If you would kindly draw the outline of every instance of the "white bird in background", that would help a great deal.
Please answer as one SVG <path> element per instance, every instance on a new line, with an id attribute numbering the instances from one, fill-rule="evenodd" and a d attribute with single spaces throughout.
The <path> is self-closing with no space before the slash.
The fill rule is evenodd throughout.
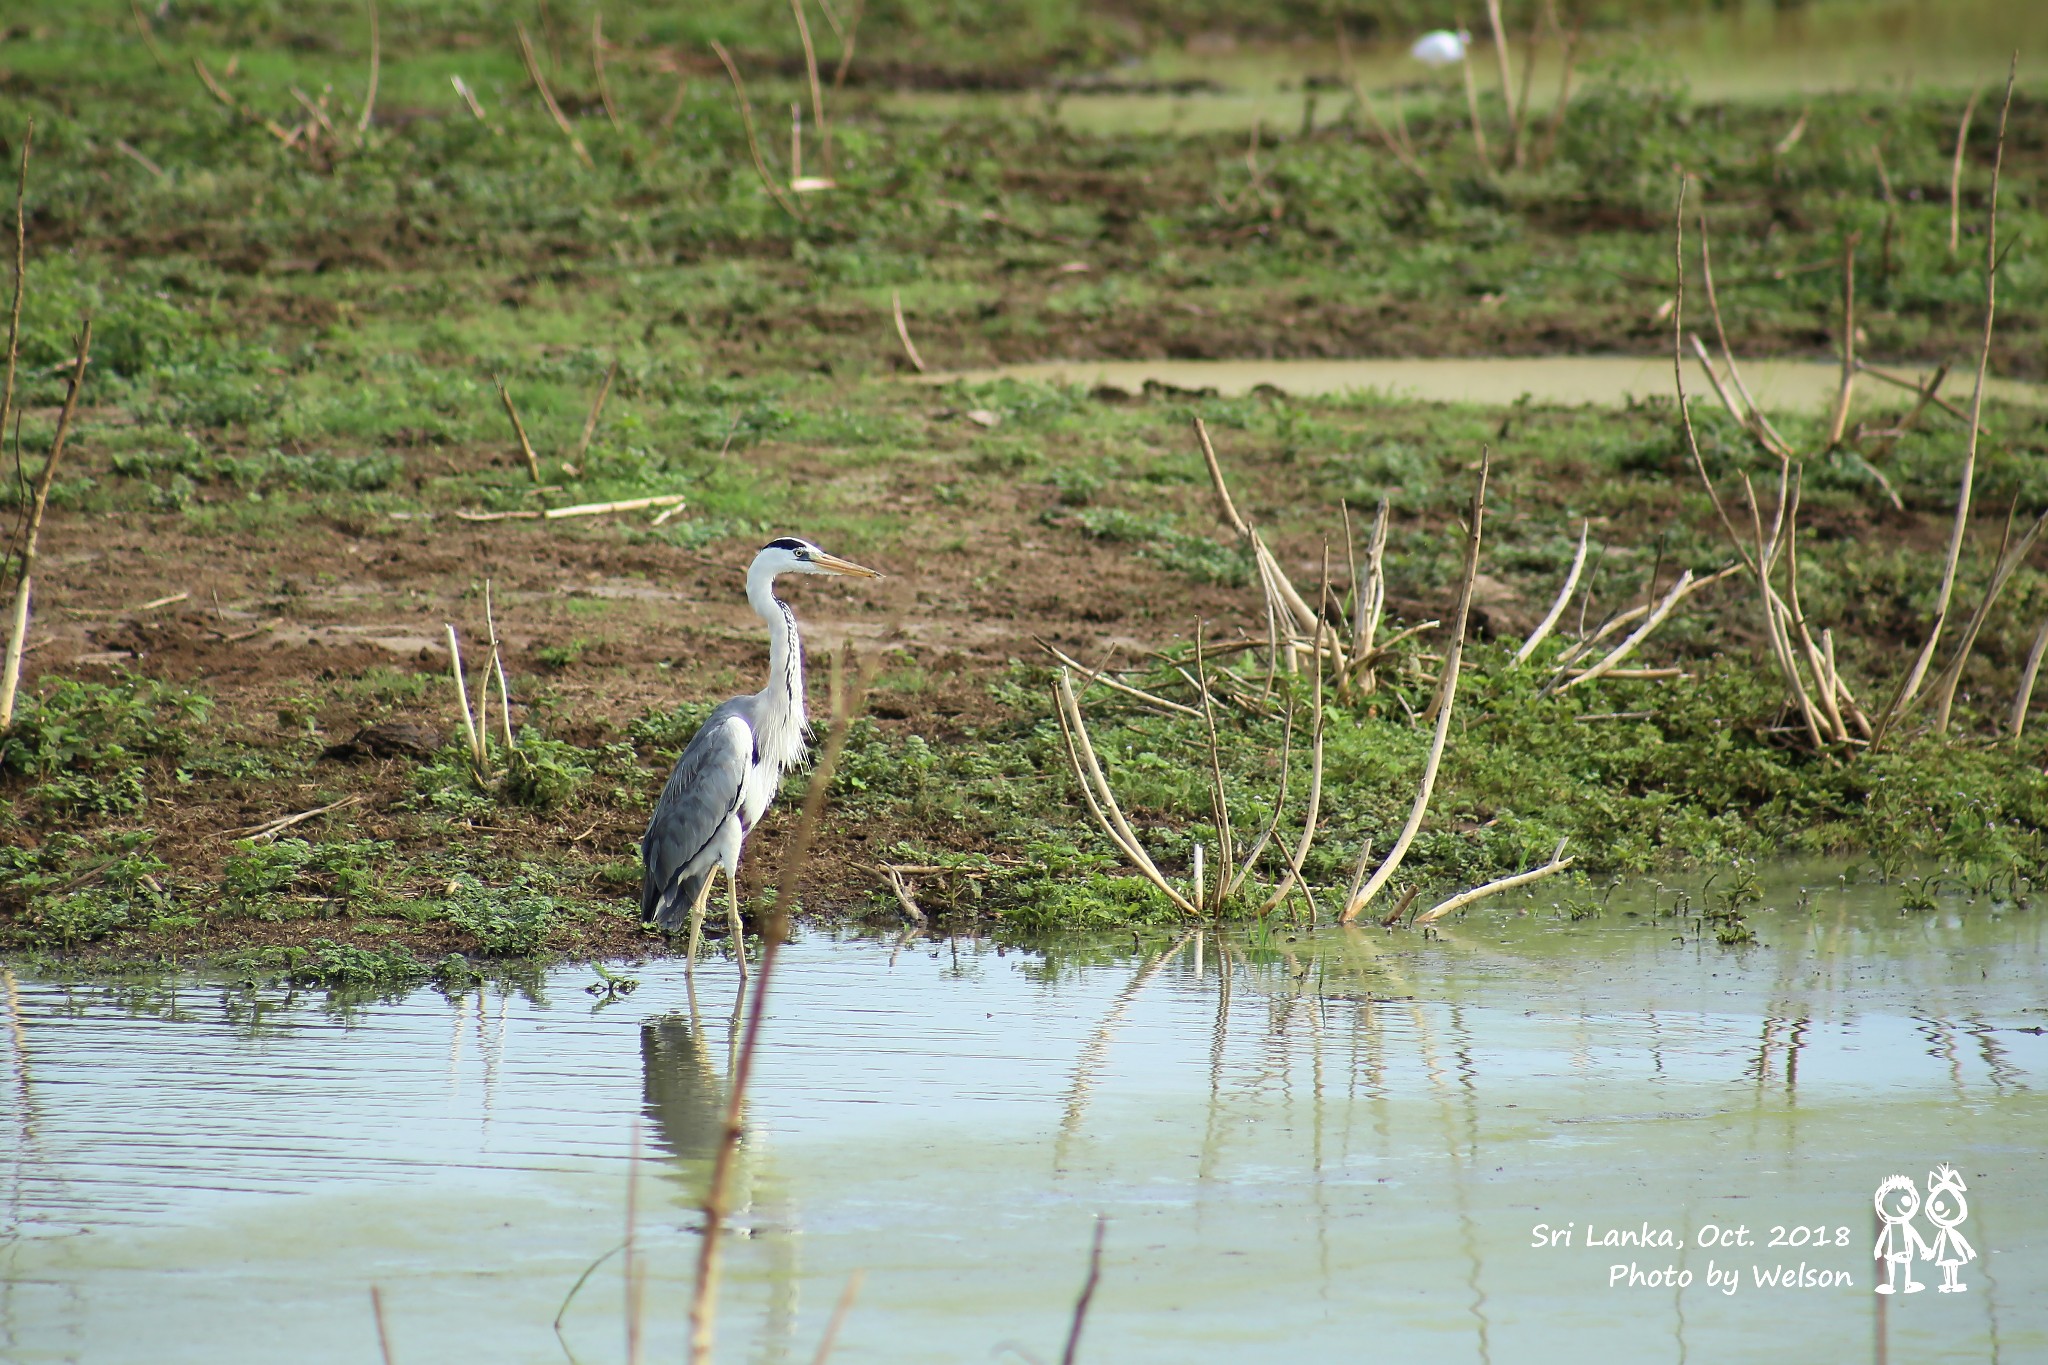
<path id="1" fill-rule="evenodd" d="M 1456 64 L 1464 61 L 1471 38 L 1470 32 L 1462 29 L 1457 31 L 1437 30 L 1425 34 L 1411 46 L 1410 55 L 1415 59 L 1433 68 Z"/>

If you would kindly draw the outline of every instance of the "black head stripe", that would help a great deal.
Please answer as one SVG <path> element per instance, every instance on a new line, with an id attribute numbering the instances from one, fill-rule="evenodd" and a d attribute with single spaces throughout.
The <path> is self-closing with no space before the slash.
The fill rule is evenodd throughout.
<path id="1" fill-rule="evenodd" d="M 775 548 L 785 550 L 801 556 L 808 554 L 811 548 L 808 544 L 795 538 L 785 537 L 770 542 L 763 549 Z"/>

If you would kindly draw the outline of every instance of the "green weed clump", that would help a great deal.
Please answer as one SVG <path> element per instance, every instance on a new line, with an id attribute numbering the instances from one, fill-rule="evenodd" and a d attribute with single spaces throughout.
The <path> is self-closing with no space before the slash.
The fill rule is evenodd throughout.
<path id="1" fill-rule="evenodd" d="M 343 912 L 372 898 L 378 886 L 378 869 L 388 860 L 393 847 L 386 841 L 350 840 L 316 844 L 301 838 L 281 838 L 270 842 L 242 841 L 224 865 L 220 890 L 228 907 L 236 914 L 264 920 L 303 918 L 319 909 Z"/>
<path id="2" fill-rule="evenodd" d="M 129 814 L 141 810 L 148 799 L 144 779 L 149 759 L 174 760 L 192 745 L 194 728 L 205 720 L 211 703 L 204 695 L 151 679 L 126 674 L 110 684 L 60 677 L 40 696 L 24 698 L 11 729 L 0 737 L 0 774 L 29 779 L 29 802 L 47 818 L 72 819 Z"/>
<path id="3" fill-rule="evenodd" d="M 146 831 L 81 834 L 58 832 L 36 847 L 0 845 L 0 900 L 16 912 L 5 937 L 21 946 L 69 949 L 91 944 L 126 929 L 154 929 L 190 923 L 190 916 L 180 916 L 167 885 L 169 867 L 152 852 L 153 836 Z"/>

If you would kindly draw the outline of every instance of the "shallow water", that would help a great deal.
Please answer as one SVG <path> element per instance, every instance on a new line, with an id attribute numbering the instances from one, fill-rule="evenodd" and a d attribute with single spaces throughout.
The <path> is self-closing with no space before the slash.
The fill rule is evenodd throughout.
<path id="1" fill-rule="evenodd" d="M 1136 393 L 1150 384 L 1233 397 L 1267 386 L 1299 398 L 1357 392 L 1437 402 L 1507 405 L 1526 396 L 1543 404 L 1618 406 L 1675 393 L 1669 357 L 1579 357 L 1372 359 L 1343 360 L 1073 361 L 1032 362 L 923 377 L 926 383 L 985 382 L 1003 377 Z M 1758 404 L 1768 413 L 1822 410 L 1834 401 L 1840 387 L 1840 366 L 1834 363 L 1769 360 L 1740 362 L 1742 378 Z M 1858 382 L 1852 413 L 1911 406 L 1910 392 L 1865 375 Z M 1993 377 L 1987 381 L 1986 397 L 2012 403 L 2048 406 L 2048 386 Z M 1696 402 L 1717 403 L 1697 363 L 1687 363 L 1686 392 Z M 1969 402 L 1969 376 L 1958 386 L 1944 386 L 1944 397 L 1963 406 Z"/>
<path id="2" fill-rule="evenodd" d="M 868 1272 L 837 1361 L 986 1360 L 1006 1344 L 1057 1359 L 1098 1213 L 1111 1221 L 1082 1358 L 1094 1361 L 1840 1359 L 1867 1356 L 1880 1322 L 1869 1262 L 1877 1181 L 1952 1161 L 1969 1184 L 1967 1293 L 1923 1293 L 1882 1304 L 1891 1360 L 2029 1360 L 2048 1352 L 2048 996 L 2043 912 L 1982 902 L 1902 915 L 1896 891 L 1814 876 L 1805 902 L 1788 880 L 1751 914 L 1763 945 L 1723 949 L 1654 890 L 1613 896 L 1598 917 L 1571 923 L 1546 896 L 1453 923 L 1441 939 L 1333 929 L 1253 944 L 1238 936 L 1066 939 L 1029 952 L 972 941 L 899 944 L 813 932 L 787 950 L 755 1095 L 721 1327 L 724 1360 L 808 1360 L 848 1273 Z M 697 1200 L 730 1044 L 731 968 L 704 967 L 694 1023 L 679 970 L 641 966 L 637 994 L 594 1009 L 586 969 L 559 969 L 533 994 L 415 995 L 344 1009 L 314 996 L 196 983 L 138 992 L 22 979 L 6 1086 L 8 1240 L 0 1246 L 0 1356 L 11 1361 L 377 1360 L 368 1289 L 380 1285 L 397 1360 L 563 1361 L 550 1321 L 583 1268 L 621 1241 L 635 1132 L 645 1147 L 636 1206 L 649 1285 L 646 1359 L 679 1358 Z M 574 1360 L 625 1358 L 617 1258 L 593 1274 L 563 1324 Z M 1686 1242 L 1684 1250 L 1587 1248 L 1585 1232 L 1650 1225 Z M 1752 1274 L 1800 1264 L 1851 1275 L 1849 1288 L 1760 1289 Z M 1686 1288 L 1608 1288 L 1611 1265 L 1690 1269 Z M 1773 1228 L 1821 1228 L 1826 1246 L 1767 1247 Z M 1573 1245 L 1532 1247 L 1536 1225 L 1572 1228 Z M 1705 1285 L 1709 1263 L 1742 1274 L 1734 1295 Z M 1709 1225 L 1752 1246 L 1700 1247 Z"/>
<path id="3" fill-rule="evenodd" d="M 1717 6 L 1705 14 L 1627 30 L 1597 30 L 1584 44 L 1575 88 L 1583 90 L 1601 56 L 1635 51 L 1662 65 L 1700 101 L 1775 99 L 1853 91 L 1897 91 L 1916 86 L 1964 90 L 2000 82 L 2016 49 L 2024 89 L 2048 51 L 2048 7 L 1992 0 L 1820 0 L 1814 4 Z M 1061 95 L 920 93 L 892 95 L 891 102 L 932 111 L 1051 118 L 1078 132 L 1100 134 L 1248 130 L 1255 125 L 1282 135 L 1302 128 L 1306 116 L 1325 128 L 1346 117 L 1349 92 L 1322 88 L 1310 108 L 1305 83 L 1335 79 L 1342 68 L 1331 31 L 1300 34 L 1293 44 L 1241 44 L 1197 35 L 1182 49 L 1162 48 L 1109 74 L 1117 93 L 1078 89 Z M 1384 115 L 1394 106 L 1449 99 L 1462 108 L 1462 75 L 1456 67 L 1430 71 L 1406 55 L 1415 34 L 1392 35 L 1386 43 L 1353 42 L 1354 70 Z M 1537 48 L 1537 71 L 1528 106 L 1543 115 L 1554 105 L 1561 54 L 1553 41 Z M 1499 91 L 1498 68 L 1479 8 L 1472 71 L 1481 92 Z M 1524 33 L 1509 33 L 1518 83 L 1527 43 Z M 1170 86 L 1202 82 L 1200 90 L 1173 94 Z"/>

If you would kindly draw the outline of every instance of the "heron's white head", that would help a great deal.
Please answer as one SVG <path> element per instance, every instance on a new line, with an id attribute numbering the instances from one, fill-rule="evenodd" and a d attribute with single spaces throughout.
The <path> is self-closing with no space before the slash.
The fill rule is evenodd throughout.
<path id="1" fill-rule="evenodd" d="M 824 574 L 880 578 L 884 576 L 879 572 L 833 555 L 804 539 L 785 537 L 770 542 L 757 553 L 749 572 L 749 579 L 761 578 L 770 580 L 784 573 Z"/>

